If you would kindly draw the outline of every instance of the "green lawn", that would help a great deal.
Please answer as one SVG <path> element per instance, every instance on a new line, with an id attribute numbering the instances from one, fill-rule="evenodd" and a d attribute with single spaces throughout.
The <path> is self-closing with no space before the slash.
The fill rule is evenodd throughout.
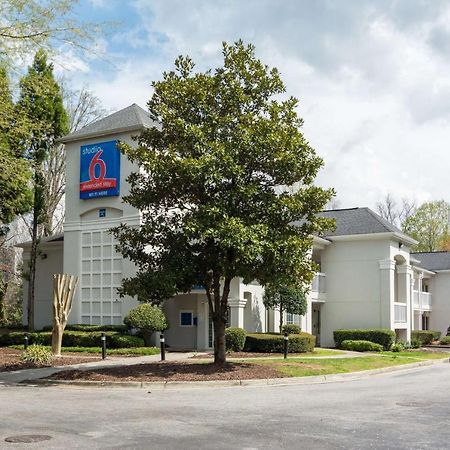
<path id="1" fill-rule="evenodd" d="M 363 353 L 361 357 L 336 359 L 330 358 L 331 359 L 314 360 L 306 358 L 290 358 L 286 360 L 272 359 L 253 361 L 252 364 L 269 365 L 289 377 L 297 377 L 355 372 L 413 363 L 430 359 L 438 359 L 434 354 L 423 352 L 405 352 L 395 354 L 391 352 L 387 352 L 384 354 L 373 354 L 369 355 Z M 441 358 L 446 356 L 439 355 Z"/>

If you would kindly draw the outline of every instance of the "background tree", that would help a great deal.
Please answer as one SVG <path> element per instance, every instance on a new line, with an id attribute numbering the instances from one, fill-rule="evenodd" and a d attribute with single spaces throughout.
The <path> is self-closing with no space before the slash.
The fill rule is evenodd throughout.
<path id="1" fill-rule="evenodd" d="M 449 216 L 450 208 L 448 203 L 443 200 L 423 203 L 405 222 L 404 227 L 404 231 L 420 243 L 413 249 L 416 251 L 423 251 L 430 252 L 440 250 L 445 244 L 449 237 Z"/>
<path id="2" fill-rule="evenodd" d="M 407 199 L 402 199 L 400 206 L 395 199 L 392 194 L 388 193 L 382 201 L 377 203 L 377 210 L 378 214 L 392 224 L 396 226 L 400 229 L 404 231 L 404 227 L 407 220 L 411 215 L 413 215 L 416 209 L 416 205 L 414 201 L 410 201 Z"/>
<path id="3" fill-rule="evenodd" d="M 53 66 L 47 62 L 45 51 L 39 50 L 36 54 L 32 65 L 25 76 L 20 80 L 20 97 L 16 106 L 17 114 L 26 119 L 29 127 L 21 136 L 21 144 L 31 163 L 33 174 L 33 187 L 34 191 L 29 275 L 28 298 L 28 325 L 30 329 L 34 329 L 34 293 L 37 249 L 39 237 L 39 226 L 49 220 L 45 206 L 45 189 L 44 164 L 50 150 L 55 144 L 56 139 L 68 131 L 68 122 L 59 87 L 53 75 Z"/>
<path id="4" fill-rule="evenodd" d="M 280 314 L 279 325 L 281 334 L 284 318 L 284 313 L 303 315 L 307 313 L 307 302 L 305 292 L 303 289 L 292 287 L 272 285 L 267 285 L 265 291 L 263 301 L 266 308 L 277 309 Z"/>
<path id="5" fill-rule="evenodd" d="M 129 175 L 130 193 L 123 200 L 142 211 L 143 222 L 140 229 L 123 224 L 112 231 L 119 241 L 118 250 L 137 265 L 136 277 L 124 280 L 122 294 L 136 295 L 138 299 L 158 304 L 179 292 L 188 292 L 194 284 L 204 286 L 214 327 L 214 363 L 225 363 L 225 328 L 227 320 L 228 299 L 233 278 L 240 277 L 246 282 L 257 280 L 263 285 L 277 283 L 300 288 L 311 283 L 314 273 L 314 265 L 309 255 L 313 234 L 331 226 L 330 222 L 316 215 L 333 195 L 333 191 L 313 186 L 313 180 L 323 163 L 300 132 L 303 122 L 296 112 L 298 101 L 293 97 L 277 100 L 286 90 L 276 68 L 271 69 L 255 58 L 253 45 L 246 46 L 240 41 L 233 45 L 223 44 L 224 65 L 212 71 L 194 73 L 194 63 L 187 57 L 179 57 L 175 64 L 176 70 L 163 74 L 163 80 L 153 83 L 154 93 L 148 104 L 151 117 L 162 126 L 144 131 L 139 139 L 137 148 L 121 147 L 127 156 L 145 170 Z M 288 189 L 297 182 L 299 189 Z"/>
<path id="6" fill-rule="evenodd" d="M 0 9 L 2 18 L 0 26 L 0 60 L 15 68 L 18 58 L 25 59 L 39 48 L 47 53 L 62 53 L 67 52 L 68 48 L 76 51 L 94 53 L 94 38 L 105 29 L 105 23 L 95 24 L 79 22 L 73 12 L 78 0 L 0 0 Z"/>

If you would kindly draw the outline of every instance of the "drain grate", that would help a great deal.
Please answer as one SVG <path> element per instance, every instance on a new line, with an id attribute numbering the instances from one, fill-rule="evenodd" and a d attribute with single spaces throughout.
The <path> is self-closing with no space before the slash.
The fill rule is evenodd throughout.
<path id="1" fill-rule="evenodd" d="M 5 438 L 5 441 L 11 443 L 32 443 L 46 441 L 52 439 L 52 437 L 48 435 L 15 435 L 17 436 L 12 436 Z"/>
<path id="2" fill-rule="evenodd" d="M 403 402 L 399 402 L 395 403 L 399 406 L 406 407 L 413 407 L 418 408 L 430 406 L 431 404 L 430 402 L 426 402 L 410 401 L 407 401 Z"/>

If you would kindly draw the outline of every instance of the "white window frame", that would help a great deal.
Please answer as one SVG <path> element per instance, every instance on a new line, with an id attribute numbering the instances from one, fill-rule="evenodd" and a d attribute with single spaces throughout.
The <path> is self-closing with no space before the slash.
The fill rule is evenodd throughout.
<path id="1" fill-rule="evenodd" d="M 179 326 L 184 328 L 193 327 L 194 325 L 194 311 L 192 310 L 180 310 L 179 313 Z M 184 313 L 190 313 L 191 315 L 191 324 L 189 325 L 183 325 L 181 320 L 182 314 L 186 314 Z"/>

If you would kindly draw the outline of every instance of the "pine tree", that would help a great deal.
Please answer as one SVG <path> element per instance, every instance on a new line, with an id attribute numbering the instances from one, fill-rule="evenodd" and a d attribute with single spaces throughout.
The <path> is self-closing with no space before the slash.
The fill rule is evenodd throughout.
<path id="1" fill-rule="evenodd" d="M 33 175 L 33 203 L 28 295 L 28 325 L 30 330 L 34 329 L 34 295 L 37 251 L 41 224 L 48 223 L 48 219 L 45 215 L 45 178 L 43 174 L 43 166 L 49 154 L 50 150 L 55 144 L 57 139 L 68 131 L 68 119 L 63 104 L 60 88 L 53 75 L 53 65 L 48 63 L 46 53 L 42 50 L 38 50 L 28 72 L 20 81 L 20 97 L 16 107 L 17 114 L 28 124 L 19 139 L 24 152 L 31 163 Z"/>

